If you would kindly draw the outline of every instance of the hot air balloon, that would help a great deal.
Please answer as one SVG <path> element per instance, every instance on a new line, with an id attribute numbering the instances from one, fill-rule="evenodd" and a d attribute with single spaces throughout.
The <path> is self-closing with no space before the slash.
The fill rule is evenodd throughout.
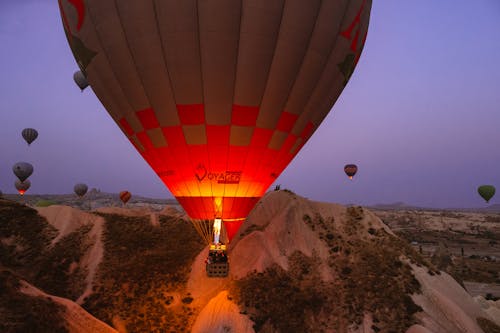
<path id="1" fill-rule="evenodd" d="M 14 186 L 15 184 L 15 187 L 18 191 L 20 195 L 24 195 L 26 191 L 30 188 L 31 184 L 30 180 L 23 180 L 25 181 L 16 180 Z"/>
<path id="2" fill-rule="evenodd" d="M 88 188 L 86 184 L 81 183 L 74 185 L 74 191 L 77 196 L 82 197 L 87 193 Z"/>
<path id="3" fill-rule="evenodd" d="M 483 186 L 479 186 L 477 190 L 480 196 L 488 203 L 491 198 L 495 195 L 496 190 L 494 186 L 490 185 L 481 185 Z"/>
<path id="4" fill-rule="evenodd" d="M 89 85 L 87 80 L 84 74 L 80 71 L 76 71 L 73 76 L 74 81 L 81 90 L 83 92 L 84 89 Z"/>
<path id="5" fill-rule="evenodd" d="M 349 178 L 350 179 L 352 180 L 354 175 L 356 174 L 358 168 L 357 167 L 355 164 L 348 164 L 344 166 L 344 171 Z"/>
<path id="6" fill-rule="evenodd" d="M 28 144 L 29 146 L 38 136 L 38 131 L 32 128 L 24 128 L 22 132 L 22 136 L 24 139 Z"/>
<path id="7" fill-rule="evenodd" d="M 131 197 L 131 193 L 128 191 L 122 191 L 119 193 L 119 197 L 121 201 L 125 204 L 129 201 Z"/>
<path id="8" fill-rule="evenodd" d="M 22 183 L 24 181 L 33 173 L 33 167 L 30 163 L 24 162 L 17 162 L 13 167 L 13 171 L 14 173 Z"/>
<path id="9" fill-rule="evenodd" d="M 234 236 L 252 208 L 309 139 L 333 106 L 352 74 L 361 54 L 367 33 L 372 0 L 288 0 L 154 1 L 124 0 L 110 3 L 99 0 L 59 0 L 63 26 L 74 57 L 93 90 L 122 131 L 170 190 L 189 215 L 198 231 L 211 244 L 214 224 L 221 222 L 229 241 Z"/>

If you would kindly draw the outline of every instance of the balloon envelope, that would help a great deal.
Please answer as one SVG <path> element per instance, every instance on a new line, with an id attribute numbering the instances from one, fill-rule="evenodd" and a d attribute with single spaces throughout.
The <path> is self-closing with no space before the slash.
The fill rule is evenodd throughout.
<path id="1" fill-rule="evenodd" d="M 121 191 L 119 194 L 120 200 L 125 204 L 129 201 L 131 197 L 131 193 L 127 191 Z"/>
<path id="2" fill-rule="evenodd" d="M 477 190 L 480 196 L 488 203 L 491 198 L 495 195 L 496 190 L 494 186 L 490 185 L 481 185 L 483 186 L 479 186 Z"/>
<path id="3" fill-rule="evenodd" d="M 244 1 L 232 0 L 210 1 L 118 1 L 112 6 L 101 0 L 72 1 L 60 0 L 61 15 L 66 35 L 76 60 L 94 91 L 118 126 L 166 185 L 191 218 L 201 220 L 221 218 L 227 223 L 241 224 L 256 203 L 308 140 L 330 110 L 350 78 L 361 54 L 368 29 L 371 0 L 305 0 L 301 1 L 267 0 Z"/>
<path id="4" fill-rule="evenodd" d="M 86 184 L 79 183 L 74 186 L 74 191 L 77 196 L 82 197 L 87 193 L 88 188 Z"/>
<path id="5" fill-rule="evenodd" d="M 38 131 L 32 128 L 26 128 L 21 132 L 22 136 L 24 139 L 28 144 L 29 146 L 38 136 Z"/>
<path id="6" fill-rule="evenodd" d="M 26 180 L 33 172 L 33 167 L 30 163 L 24 162 L 17 162 L 13 167 L 13 171 L 14 173 L 18 178 L 21 182 Z"/>
<path id="7" fill-rule="evenodd" d="M 356 165 L 354 164 L 348 164 L 344 166 L 344 171 L 349 178 L 349 179 L 353 179 L 353 177 L 357 172 L 358 169 Z"/>
<path id="8" fill-rule="evenodd" d="M 18 191 L 20 195 L 24 195 L 26 191 L 30 188 L 31 184 L 30 180 L 20 181 L 21 180 L 16 180 L 14 186 L 15 184 L 15 187 Z"/>

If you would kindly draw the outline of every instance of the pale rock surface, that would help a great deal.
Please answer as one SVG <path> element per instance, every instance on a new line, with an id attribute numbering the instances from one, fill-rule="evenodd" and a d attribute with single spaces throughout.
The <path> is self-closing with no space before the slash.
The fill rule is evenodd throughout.
<path id="1" fill-rule="evenodd" d="M 228 299 L 228 295 L 227 291 L 221 291 L 218 295 L 211 299 L 205 307 L 200 312 L 192 329 L 192 333 L 225 333 L 229 332 L 248 333 L 253 333 L 253 322 L 246 316 L 241 314 L 238 306 Z"/>
<path id="2" fill-rule="evenodd" d="M 47 298 L 54 302 L 64 306 L 66 310 L 63 314 L 63 318 L 65 319 L 70 333 L 117 333 L 117 331 L 108 325 L 92 316 L 77 304 L 67 299 L 47 294 L 35 287 L 25 281 L 21 281 L 20 291 L 25 294 L 35 297 L 42 297 Z"/>
<path id="3" fill-rule="evenodd" d="M 491 300 L 487 300 L 483 297 L 481 296 L 478 296 L 474 297 L 475 302 L 481 307 L 481 309 L 489 315 L 489 319 L 496 323 L 499 327 L 500 325 L 500 300 L 495 301 Z"/>
<path id="4" fill-rule="evenodd" d="M 476 322 L 476 317 L 487 317 L 487 315 L 468 293 L 450 276 L 442 271 L 440 275 L 430 275 L 427 268 L 411 265 L 414 275 L 421 284 L 422 294 L 413 295 L 414 302 L 422 307 L 424 311 L 416 314 L 423 326 L 432 332 L 462 332 L 464 333 L 483 332 Z"/>
<path id="5" fill-rule="evenodd" d="M 102 237 L 104 221 L 102 217 L 92 214 L 67 206 L 61 206 L 53 205 L 53 206 L 37 208 L 38 213 L 46 219 L 51 225 L 57 229 L 59 233 L 56 238 L 52 241 L 52 245 L 56 243 L 63 237 L 83 226 L 87 225 L 91 225 L 92 227 L 87 236 L 92 244 L 88 251 L 83 254 L 81 260 L 78 264 L 86 268 L 88 273 L 85 279 L 85 287 L 84 292 L 80 295 L 76 301 L 78 304 L 82 304 L 85 298 L 89 296 L 92 292 L 93 282 L 99 265 L 103 257 L 103 248 Z"/>
<path id="6" fill-rule="evenodd" d="M 205 261 L 208 251 L 207 247 L 198 255 L 193 264 L 186 289 L 194 299 L 192 305 L 200 311 L 193 327 L 193 332 L 237 332 L 248 333 L 253 332 L 252 323 L 248 317 L 240 313 L 238 305 L 228 298 L 228 289 L 232 280 L 240 279 L 254 271 L 262 271 L 274 264 L 288 270 L 288 257 L 297 250 L 308 256 L 316 255 L 322 262 L 322 278 L 326 281 L 336 278 L 327 265 L 328 248 L 303 220 L 305 214 L 314 219 L 315 214 L 321 214 L 324 218 L 333 216 L 335 233 L 343 233 L 343 227 L 348 219 L 346 206 L 327 203 L 313 202 L 295 195 L 282 192 L 269 192 L 256 206 L 239 232 L 244 233 L 247 228 L 251 228 L 250 232 L 240 240 L 238 234 L 229 246 L 230 274 L 228 278 L 207 278 L 205 271 Z M 409 328 L 408 333 L 438 333 L 445 332 L 468 333 L 482 332 L 475 319 L 482 316 L 499 324 L 500 303 L 471 297 L 458 283 L 445 273 L 438 275 L 430 275 L 427 268 L 410 265 L 422 288 L 422 293 L 411 297 L 424 310 L 416 315 L 420 323 Z M 102 258 L 102 244 L 101 240 L 103 220 L 97 216 L 62 206 L 52 206 L 37 209 L 59 232 L 56 241 L 81 226 L 88 224 L 94 225 L 89 235 L 95 242 L 93 249 L 86 254 L 83 264 L 90 268 L 94 265 L 93 273 L 89 268 L 89 276 L 93 276 L 96 268 Z M 88 328 L 95 326 L 92 332 L 117 332 L 111 328 L 92 317 L 76 304 L 68 300 L 49 296 L 71 309 L 68 321 L 73 323 L 72 332 L 89 332 Z M 377 229 L 381 228 L 392 234 L 390 230 L 382 221 L 369 211 L 364 208 L 364 217 L 356 223 Z M 140 216 L 152 214 L 148 209 L 127 209 L 119 207 L 101 208 L 99 211 L 130 216 Z M 366 314 L 362 324 L 348 331 L 354 333 L 371 333 L 371 314 Z M 41 295 L 46 295 L 32 286 L 23 284 L 23 292 Z M 183 214 L 167 207 L 160 214 Z M 87 282 L 88 289 L 91 285 L 90 277 Z"/>
<path id="7" fill-rule="evenodd" d="M 123 207 L 113 206 L 110 206 L 106 207 L 101 207 L 94 210 L 96 212 L 108 214 L 114 214 L 132 217 L 137 217 L 141 216 L 150 215 L 151 211 L 152 210 L 148 207 L 144 206 L 140 207 Z"/>

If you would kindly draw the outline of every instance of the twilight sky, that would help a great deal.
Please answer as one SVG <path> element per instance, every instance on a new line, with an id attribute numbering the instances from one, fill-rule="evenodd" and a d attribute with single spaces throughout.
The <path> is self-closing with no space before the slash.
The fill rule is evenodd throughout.
<path id="1" fill-rule="evenodd" d="M 389 203 L 400 201 L 410 204 L 433 207 L 482 207 L 486 206 L 475 190 L 479 184 L 493 184 L 500 190 L 500 2 L 496 0 L 374 0 L 369 31 L 363 55 L 348 85 L 324 122 L 276 182 L 308 198 L 330 202 L 364 204 Z M 56 0 L 30 0 L 16 1 L 0 0 L 0 191 L 14 194 L 12 165 L 20 160 L 30 162 L 35 166 L 30 193 L 71 193 L 75 183 L 83 182 L 107 192 L 116 192 L 127 188 L 134 194 L 160 198 L 173 197 L 115 124 L 89 88 L 82 94 L 72 81 L 72 74 L 77 68 L 64 35 Z M 41 135 L 29 148 L 19 134 L 24 127 L 36 127 Z M 343 165 L 354 162 L 360 167 L 354 181 L 349 181 L 343 172 Z M 500 192 L 489 203 L 500 203 Z"/>

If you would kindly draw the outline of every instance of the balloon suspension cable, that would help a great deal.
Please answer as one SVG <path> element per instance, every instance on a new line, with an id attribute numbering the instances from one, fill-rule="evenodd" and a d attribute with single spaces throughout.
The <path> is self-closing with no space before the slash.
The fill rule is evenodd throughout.
<path id="1" fill-rule="evenodd" d="M 213 244 L 217 244 L 217 242 L 227 242 L 227 234 L 221 219 L 207 220 L 195 219 L 191 219 L 192 224 L 197 232 L 202 238 L 206 243 L 208 245 Z M 218 231 L 215 230 L 218 229 Z"/>
<path id="2" fill-rule="evenodd" d="M 212 228 L 213 226 L 210 220 L 191 219 L 192 224 L 198 233 L 200 235 L 207 245 L 211 243 L 212 239 Z"/>

